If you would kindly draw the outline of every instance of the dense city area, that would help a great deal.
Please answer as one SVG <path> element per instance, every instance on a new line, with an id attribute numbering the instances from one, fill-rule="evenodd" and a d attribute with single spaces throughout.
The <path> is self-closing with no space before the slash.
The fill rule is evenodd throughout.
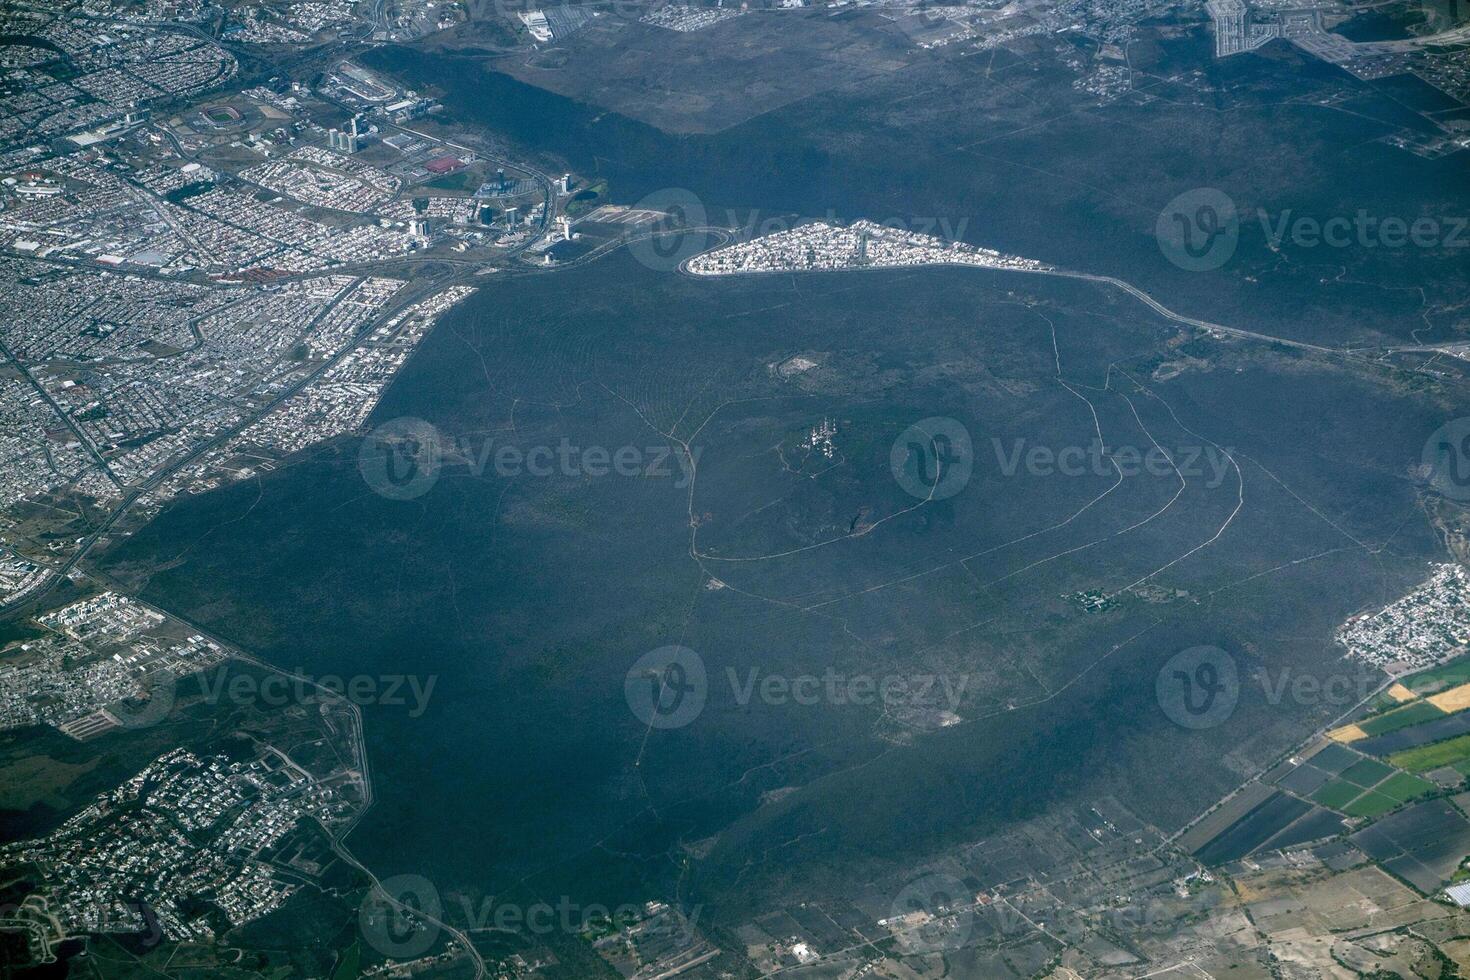
<path id="1" fill-rule="evenodd" d="M 692 275 L 711 276 L 767 272 L 816 271 L 954 265 L 1036 272 L 1049 268 L 1036 260 L 1006 255 L 958 241 L 946 242 L 934 236 L 887 228 L 861 219 L 844 228 L 818 222 L 706 252 L 688 261 L 685 268 Z"/>
<path id="2" fill-rule="evenodd" d="M 559 76 L 579 70 L 570 45 L 626 32 L 653 51 L 722 40 L 721 57 L 746 58 L 738 32 L 774 17 L 819 12 L 825 30 L 863 11 L 886 33 L 809 59 L 856 89 L 868 83 L 852 66 L 871 56 L 997 59 L 1011 46 L 1054 59 L 1078 108 L 1150 102 L 1163 81 L 1212 104 L 1220 93 L 1199 69 L 1173 67 L 1166 81 L 1133 69 L 1129 50 L 1173 14 L 1157 0 L 643 2 L 534 7 L 440 0 L 84 0 L 0 7 L 0 613 L 0 813 L 0 976 L 42 967 L 97 977 L 614 977 L 630 980 L 1021 978 L 1418 979 L 1470 976 L 1470 578 L 1462 564 L 1431 564 L 1423 582 L 1328 629 L 1353 695 L 1265 769 L 1231 758 L 1239 787 L 1172 833 L 1113 795 L 1050 809 L 1016 807 L 1009 828 L 854 888 L 847 901 L 796 902 L 716 925 L 684 891 L 695 861 L 727 843 L 717 837 L 661 842 L 674 889 L 619 881 L 638 900 L 537 930 L 532 900 L 509 928 L 476 913 L 502 896 L 426 888 L 358 862 L 348 837 L 376 798 L 359 699 L 263 660 L 107 574 L 94 560 L 174 506 L 287 469 L 310 451 L 357 450 L 387 392 L 436 327 L 491 284 L 575 271 L 624 247 L 700 239 L 707 250 L 670 250 L 681 288 L 756 274 L 834 273 L 950 267 L 1121 288 L 1153 313 L 1180 331 L 1178 345 L 1273 338 L 1179 315 L 1126 282 L 1036 259 L 865 218 L 691 219 L 654 194 L 634 204 L 603 176 L 451 117 L 446 94 L 380 69 L 367 53 L 426 40 Z M 1362 11 L 1340 0 L 1211 0 L 1192 14 L 1224 64 L 1278 44 L 1363 80 L 1411 77 L 1456 104 L 1377 142 L 1431 161 L 1470 151 L 1470 31 L 1445 3 L 1427 3 L 1412 38 L 1354 40 L 1334 29 Z M 836 402 L 794 429 L 802 481 L 847 466 L 855 425 Z M 1198 594 L 1144 582 L 1115 591 L 1064 592 L 1084 617 L 1201 601 Z M 789 350 L 767 372 L 792 388 L 750 401 L 802 400 L 830 381 L 829 352 Z M 899 706 L 883 712 L 904 746 L 962 716 Z M 867 535 L 872 504 L 864 497 L 837 537 L 730 564 L 801 555 Z M 1102 428 L 1088 385 L 1065 382 L 1056 322 L 1039 358 Z M 688 607 L 716 595 L 798 608 L 701 574 Z M 689 489 L 675 507 L 679 534 L 714 522 Z M 621 790 L 647 795 L 643 752 L 658 725 L 649 721 Z M 591 392 L 575 391 L 511 411 L 563 413 Z M 534 669 L 553 674 L 576 643 L 546 644 Z M 760 862 L 828 828 L 794 824 L 788 839 Z M 756 106 L 779 79 L 724 94 Z M 794 784 L 759 793 L 762 810 L 799 791 Z M 603 764 L 568 741 L 565 766 Z M 885 374 L 893 366 L 876 354 L 853 375 Z M 1029 388 L 997 367 L 986 386 Z M 488 387 L 496 353 L 474 348 Z M 467 629 L 455 601 L 433 615 Z M 487 815 L 484 840 L 511 850 Z M 1217 683 L 1216 662 L 1184 682 Z M 820 619 L 856 641 L 849 620 Z M 783 762 L 815 751 L 782 744 Z M 586 851 L 616 853 L 612 834 Z M 726 791 L 769 764 L 755 761 Z M 715 102 L 686 92 L 682 108 Z"/>
<path id="3" fill-rule="evenodd" d="M 1346 623 L 1338 633 L 1338 640 L 1348 648 L 1350 655 L 1394 675 L 1435 666 L 1455 656 L 1470 643 L 1470 577 L 1461 565 L 1446 565 L 1436 570 L 1433 576 L 1420 588 L 1377 612 L 1364 614 Z"/>

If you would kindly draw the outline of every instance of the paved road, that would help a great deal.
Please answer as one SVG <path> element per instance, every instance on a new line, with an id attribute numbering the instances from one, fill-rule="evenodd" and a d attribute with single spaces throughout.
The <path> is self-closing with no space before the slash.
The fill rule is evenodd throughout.
<path id="1" fill-rule="evenodd" d="M 474 980 L 481 980 L 486 976 L 487 968 L 484 959 L 464 932 L 421 910 L 412 908 L 406 905 L 396 896 L 387 891 L 374 873 L 360 862 L 335 839 L 329 834 L 329 839 L 332 839 L 334 852 L 343 860 L 355 868 L 369 879 L 375 892 L 394 908 L 413 917 L 419 918 L 440 929 L 455 939 L 464 949 L 475 964 Z"/>
<path id="2" fill-rule="evenodd" d="M 34 389 L 68 428 L 91 457 L 94 463 L 114 485 L 122 486 L 92 443 L 79 428 L 70 415 L 59 405 L 45 388 L 35 378 L 29 369 L 11 350 L 4 342 L 0 340 L 0 353 L 21 373 Z"/>
<path id="3" fill-rule="evenodd" d="M 1126 281 L 1114 277 L 1062 270 L 1023 270 L 1014 270 L 1102 283 L 1111 285 L 1132 295 L 1163 317 L 1182 324 L 1243 338 L 1319 352 L 1338 354 L 1352 352 L 1353 348 L 1339 348 L 1327 347 L 1226 326 L 1217 323 L 1179 315 L 1164 306 L 1143 290 Z"/>

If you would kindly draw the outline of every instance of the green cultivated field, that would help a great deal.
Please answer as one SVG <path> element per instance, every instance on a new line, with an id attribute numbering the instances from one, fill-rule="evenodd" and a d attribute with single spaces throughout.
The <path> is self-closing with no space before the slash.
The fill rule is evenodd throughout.
<path id="1" fill-rule="evenodd" d="M 1403 684 L 1423 697 L 1470 681 L 1470 656 L 1464 656 L 1442 666 L 1406 679 Z"/>
<path id="2" fill-rule="evenodd" d="M 1364 794 L 1347 806 L 1343 808 L 1343 812 L 1351 816 L 1364 817 L 1376 816 L 1386 812 L 1397 806 L 1400 801 L 1375 791 Z"/>
<path id="3" fill-rule="evenodd" d="M 359 976 L 361 949 L 359 944 L 355 943 L 344 951 L 333 972 L 333 980 L 347 980 Z"/>
<path id="4" fill-rule="evenodd" d="M 1312 794 L 1312 800 L 1331 809 L 1340 810 L 1359 795 L 1362 791 L 1361 787 L 1356 786 L 1340 779 L 1336 779 L 1320 788 L 1316 793 Z"/>
<path id="5" fill-rule="evenodd" d="M 1379 782 L 1394 772 L 1391 767 L 1375 759 L 1364 758 L 1342 773 L 1340 778 L 1365 789 L 1372 787 Z"/>
<path id="6" fill-rule="evenodd" d="M 1370 817 L 1384 813 L 1402 803 L 1434 791 L 1436 786 L 1426 780 L 1408 773 L 1395 770 L 1381 761 L 1365 758 L 1354 764 L 1339 776 L 1316 791 L 1311 797 L 1314 802 L 1351 816 Z"/>
<path id="7" fill-rule="evenodd" d="M 1457 765 L 1470 760 L 1470 735 L 1463 735 L 1445 741 L 1417 747 L 1390 755 L 1388 761 L 1392 764 L 1410 772 L 1421 772 L 1447 765 Z"/>
<path id="8" fill-rule="evenodd" d="M 1436 787 L 1428 781 L 1407 773 L 1396 773 L 1373 789 L 1374 794 L 1386 796 L 1401 802 L 1421 796 L 1434 791 Z"/>
<path id="9" fill-rule="evenodd" d="M 1446 714 L 1431 703 L 1419 701 L 1359 723 L 1359 727 L 1370 735 L 1376 736 L 1438 718 Z"/>
<path id="10" fill-rule="evenodd" d="M 1328 742 L 1324 747 L 1307 760 L 1315 767 L 1329 773 L 1335 774 L 1340 773 L 1353 764 L 1356 759 L 1363 758 L 1359 754 L 1335 742 Z"/>

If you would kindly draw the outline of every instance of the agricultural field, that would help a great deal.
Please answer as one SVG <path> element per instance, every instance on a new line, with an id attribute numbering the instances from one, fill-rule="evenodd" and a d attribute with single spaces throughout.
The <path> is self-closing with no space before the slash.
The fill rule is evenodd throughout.
<path id="1" fill-rule="evenodd" d="M 1329 737 L 1336 741 L 1351 744 L 1442 719 L 1470 708 L 1470 657 L 1462 657 L 1444 665 L 1421 672 L 1392 685 L 1369 704 L 1363 716 L 1330 732 Z"/>
<path id="2" fill-rule="evenodd" d="M 1470 684 L 1463 684 L 1425 699 L 1427 703 L 1446 713 L 1454 713 L 1470 707 Z"/>
<path id="3" fill-rule="evenodd" d="M 1313 767 L 1333 775 L 1339 774 L 1361 758 L 1359 754 L 1339 745 L 1327 743 L 1307 760 Z"/>
<path id="4" fill-rule="evenodd" d="M 1400 803 L 1422 796 L 1434 791 L 1435 787 L 1432 783 L 1411 774 L 1402 772 L 1392 775 L 1374 788 L 1375 793 L 1388 797 Z"/>
<path id="5" fill-rule="evenodd" d="M 1329 739 L 1273 768 L 1254 793 L 1242 793 L 1180 842 L 1206 864 L 1224 864 L 1254 855 L 1253 861 L 1272 860 L 1268 854 L 1335 838 L 1350 827 L 1352 845 L 1428 896 L 1453 879 L 1470 849 L 1470 822 L 1452 801 L 1432 796 L 1463 784 L 1463 776 L 1470 771 L 1470 739 L 1470 735 L 1377 759 Z M 1460 794 L 1454 802 L 1470 801 L 1470 794 Z"/>
<path id="6" fill-rule="evenodd" d="M 1427 697 L 1441 691 L 1465 684 L 1470 684 L 1470 656 L 1459 658 L 1448 663 L 1405 679 L 1402 684 L 1419 697 Z"/>
<path id="7" fill-rule="evenodd" d="M 1379 793 L 1372 791 L 1367 791 L 1343 808 L 1343 812 L 1350 816 L 1359 817 L 1372 817 L 1381 815 L 1393 809 L 1398 805 L 1398 801 Z"/>
<path id="8" fill-rule="evenodd" d="M 1406 704 L 1384 714 L 1358 723 L 1358 728 L 1368 736 L 1378 735 L 1405 728 L 1441 717 L 1447 713 L 1432 703 L 1422 700 Z"/>
<path id="9" fill-rule="evenodd" d="M 1357 761 L 1336 781 L 1326 782 L 1314 774 L 1321 766 L 1289 774 L 1281 780 L 1281 787 L 1352 816 L 1373 817 L 1438 788 L 1455 789 L 1470 772 L 1470 657 L 1464 657 L 1395 682 L 1371 702 L 1362 716 L 1327 733 L 1331 742 L 1378 761 Z M 1344 783 L 1376 791 L 1372 796 L 1348 798 L 1349 788 Z M 1403 771 L 1390 778 L 1395 769 Z"/>
<path id="10" fill-rule="evenodd" d="M 1470 764 L 1470 735 L 1463 735 L 1443 742 L 1438 742 L 1409 749 L 1389 756 L 1389 760 L 1392 764 L 1410 772 L 1423 772 L 1446 766 L 1452 766 L 1463 772 L 1467 772 L 1466 766 Z"/>
<path id="11" fill-rule="evenodd" d="M 1352 723 L 1332 730 L 1329 736 L 1339 742 L 1353 742 L 1368 736 L 1383 735 L 1470 708 L 1470 657 L 1461 657 L 1440 666 L 1406 677 L 1372 700 L 1364 714 Z"/>
<path id="12" fill-rule="evenodd" d="M 1371 822 L 1416 810 L 1414 802 L 1446 788 L 1458 788 L 1466 771 L 1470 771 L 1470 736 L 1466 736 L 1462 745 L 1436 753 L 1420 752 L 1424 757 L 1408 760 L 1424 768 L 1410 772 L 1410 766 L 1395 757 L 1380 760 L 1330 738 L 1274 767 L 1255 793 L 1242 793 L 1183 841 L 1200 861 L 1218 864 L 1327 839 L 1343 832 L 1346 818 Z M 1468 770 L 1441 772 L 1445 756 L 1463 760 Z M 1419 882 L 1428 882 L 1434 875 L 1417 864 L 1411 865 Z M 1429 779 L 1415 774 L 1428 771 Z"/>
<path id="13" fill-rule="evenodd" d="M 1341 774 L 1341 779 L 1364 789 L 1374 786 L 1393 772 L 1391 767 L 1376 760 L 1364 758 L 1350 767 Z"/>
<path id="14" fill-rule="evenodd" d="M 1362 788 L 1342 780 L 1335 780 L 1322 787 L 1310 799 L 1327 807 L 1340 810 L 1363 792 Z"/>
<path id="15" fill-rule="evenodd" d="M 1454 877 L 1470 848 L 1470 821 L 1447 800 L 1429 800 L 1409 806 L 1384 817 L 1350 838 L 1354 845 L 1382 864 L 1385 869 L 1429 895 Z"/>

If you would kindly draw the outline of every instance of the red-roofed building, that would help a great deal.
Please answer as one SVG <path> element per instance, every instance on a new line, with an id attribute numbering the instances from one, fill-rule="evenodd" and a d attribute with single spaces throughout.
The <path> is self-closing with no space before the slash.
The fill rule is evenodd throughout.
<path id="1" fill-rule="evenodd" d="M 446 155 L 431 160 L 425 164 L 425 170 L 435 174 L 445 174 L 464 167 L 463 161 L 453 155 Z"/>

